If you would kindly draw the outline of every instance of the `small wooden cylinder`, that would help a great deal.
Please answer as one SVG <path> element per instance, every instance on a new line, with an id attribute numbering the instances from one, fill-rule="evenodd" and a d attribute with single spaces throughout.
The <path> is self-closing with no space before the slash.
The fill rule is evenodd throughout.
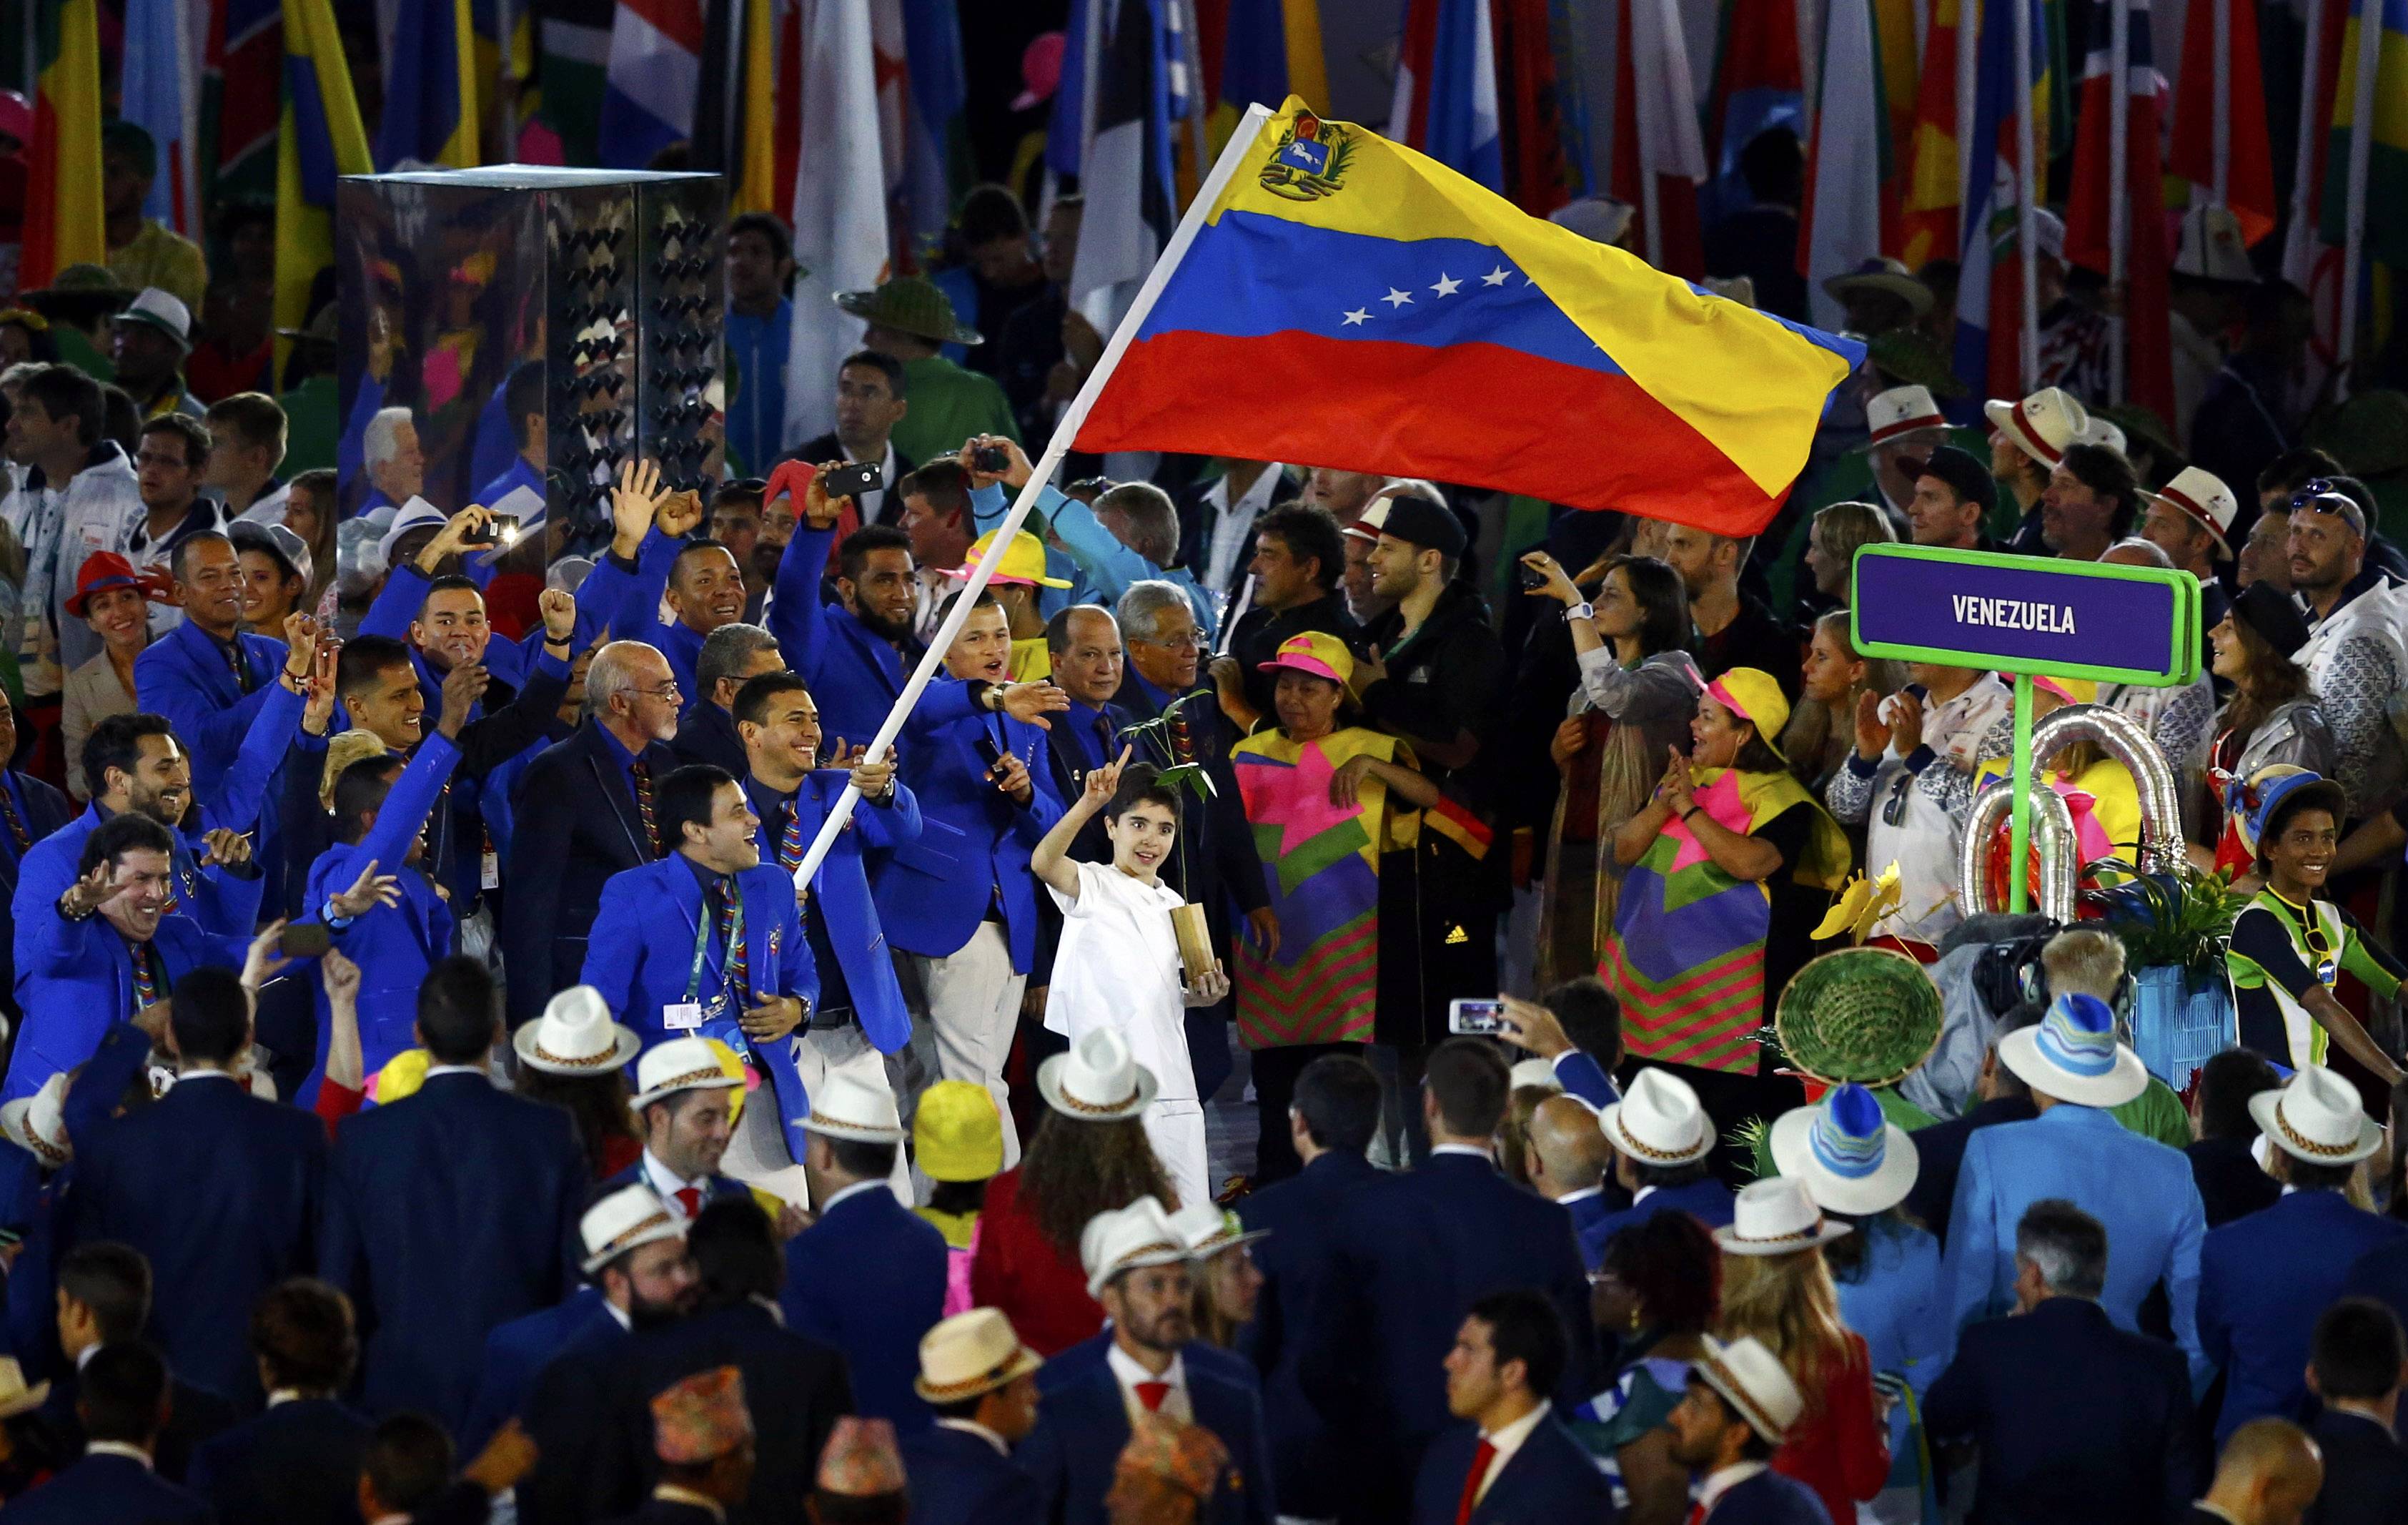
<path id="1" fill-rule="evenodd" d="M 1172 909 L 1170 914 L 1182 958 L 1185 984 L 1191 987 L 1214 968 L 1215 958 L 1211 944 L 1206 909 L 1199 904 L 1185 903 Z"/>

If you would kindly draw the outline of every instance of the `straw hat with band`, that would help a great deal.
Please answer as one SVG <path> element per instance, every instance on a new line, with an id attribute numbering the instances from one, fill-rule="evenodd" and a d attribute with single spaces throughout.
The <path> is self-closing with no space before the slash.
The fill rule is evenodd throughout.
<path id="1" fill-rule="evenodd" d="M 1258 664 L 1258 669 L 1266 672 L 1291 669 L 1345 685 L 1351 683 L 1354 665 L 1351 652 L 1340 639 L 1324 632 L 1301 632 L 1283 640 L 1272 658 Z"/>
<path id="2" fill-rule="evenodd" d="M 1716 1146 L 1716 1134 L 1693 1086 L 1659 1068 L 1648 1068 L 1634 1076 L 1624 1099 L 1601 1110 L 1598 1124 L 1611 1146 L 1641 1166 L 1674 1168 L 1705 1159 Z"/>
<path id="3" fill-rule="evenodd" d="M 1048 1057 L 1039 1067 L 1038 1088 L 1052 1110 L 1073 1120 L 1093 1122 L 1139 1118 L 1158 1092 L 1158 1080 L 1148 1068 L 1136 1062 L 1125 1039 L 1115 1031 L 1100 1029 L 1085 1034 L 1068 1052 Z"/>
<path id="4" fill-rule="evenodd" d="M 0 1104 L 0 1135 L 31 1154 L 43 1170 L 56 1170 L 71 1162 L 74 1151 L 64 1120 L 64 1099 L 69 1082 L 64 1071 L 49 1077 L 35 1094 Z"/>
<path id="5" fill-rule="evenodd" d="M 1776 1007 L 1774 1029 L 1790 1066 L 1827 1085 L 1852 1083 L 1876 1087 L 1894 1084 L 1924 1064 L 1940 1040 L 1943 1018 L 1942 997 L 1917 961 L 1901 952 L 1878 947 L 1855 947 L 1826 954 L 1805 964 L 1784 989 Z"/>
<path id="6" fill-rule="evenodd" d="M 538 1020 L 521 1027 L 512 1036 L 512 1045 L 521 1063 L 545 1072 L 571 1076 L 609 1073 L 634 1060 L 642 1049 L 641 1039 L 631 1029 L 616 1023 L 598 990 L 580 984 L 552 995 Z"/>
<path id="7" fill-rule="evenodd" d="M 1157 1198 L 1142 1195 L 1125 1208 L 1097 1214 L 1082 1230 L 1081 1241 L 1082 1266 L 1086 1272 L 1088 1296 L 1099 1299 L 1104 1288 L 1122 1273 L 1143 1268 L 1184 1263 L 1191 1255 Z"/>
<path id="8" fill-rule="evenodd" d="M 2083 1106 L 2112 1108 L 2137 1098 L 2147 1087 L 2147 1072 L 2132 1049 L 2117 1041 L 2114 1014 L 2105 1001 L 2088 994 L 2071 992 L 2056 998 L 2039 1024 L 2009 1032 L 1998 1043 L 1999 1060 L 2030 1087 L 2058 1101 Z"/>
<path id="9" fill-rule="evenodd" d="M 982 1084 L 959 1080 L 939 1081 L 922 1094 L 913 1120 L 914 1164 L 934 1182 L 966 1182 L 989 1180 L 1002 1171 L 1004 1153 L 1000 1115 L 991 1092 Z"/>
<path id="10" fill-rule="evenodd" d="M 1713 1230 L 1713 1237 L 1723 1253 L 1753 1257 L 1769 1257 L 1793 1253 L 1823 1244 L 1854 1231 L 1849 1224 L 1828 1221 L 1803 1180 L 1785 1175 L 1752 1181 L 1733 1199 L 1733 1219 L 1729 1225 Z"/>
<path id="11" fill-rule="evenodd" d="M 833 293 L 832 301 L 842 310 L 871 324 L 923 338 L 935 342 L 976 346 L 985 342 L 982 333 L 958 321 L 949 296 L 933 282 L 920 277 L 899 277 L 887 281 L 874 290 Z"/>
<path id="12" fill-rule="evenodd" d="M 830 1138 L 871 1144 L 899 1144 L 905 1136 L 894 1096 L 882 1086 L 874 1086 L 849 1073 L 836 1072 L 825 1077 L 810 1099 L 809 1115 L 800 1122 L 805 1130 Z"/>
<path id="13" fill-rule="evenodd" d="M 2328 1068 L 2312 1064 L 2299 1069 L 2285 1086 L 2258 1093 L 2248 1101 L 2250 1115 L 2272 1146 L 2311 1165 L 2345 1166 L 2372 1156 L 2384 1146 L 2384 1129 L 2364 1114 L 2362 1102 L 2354 1086 Z"/>
<path id="14" fill-rule="evenodd" d="M 1073 587 L 1073 583 L 1048 575 L 1044 543 L 1033 533 L 1023 529 L 1014 533 L 989 580 L 991 584 L 1033 585 L 1060 589 Z M 961 568 L 947 570 L 947 576 L 967 583 L 991 550 L 996 532 L 992 531 L 973 542 Z"/>
<path id="15" fill-rule="evenodd" d="M 1758 669 L 1742 667 L 1730 669 L 1708 683 L 1704 694 L 1753 726 L 1758 739 L 1777 758 L 1786 761 L 1776 741 L 1790 714 L 1790 706 L 1776 679 Z"/>
<path id="16" fill-rule="evenodd" d="M 1919 1175 L 1919 1154 L 1908 1132 L 1886 1120 L 1872 1094 L 1860 1085 L 1846 1084 L 1830 1092 L 1818 1105 L 1794 1109 L 1776 1119 L 1770 1137 L 1772 1158 L 1783 1176 L 1802 1180 L 1814 1202 L 1826 1211 L 1865 1216 L 1882 1213 L 1904 1200 Z"/>
<path id="17" fill-rule="evenodd" d="M 638 1068 L 638 1093 L 631 1100 L 631 1108 L 639 1115 L 645 1107 L 685 1090 L 702 1088 L 743 1088 L 745 1083 L 740 1076 L 730 1076 L 708 1040 L 693 1035 L 663 1042 L 643 1054 Z"/>
<path id="18" fill-rule="evenodd" d="M 1209 1200 L 1183 1207 L 1168 1218 L 1192 1258 L 1200 1261 L 1268 1236 L 1269 1230 L 1246 1230 L 1238 1216 Z"/>
<path id="19" fill-rule="evenodd" d="M 2089 416 L 2080 401 L 2061 389 L 2050 387 L 2014 402 L 1994 399 L 1985 403 L 1985 412 L 1992 426 L 2028 455 L 2044 466 L 2053 467 L 2061 462 L 2065 449 L 2079 440 Z"/>
<path id="20" fill-rule="evenodd" d="M 1727 1402 L 1736 1415 L 1769 1445 L 1778 1447 L 1804 1411 L 1803 1396 L 1778 1358 L 1752 1335 L 1727 1344 L 1711 1335 L 1703 1335 L 1701 1355 L 1692 1367 L 1696 1374 Z"/>
<path id="21" fill-rule="evenodd" d="M 2210 534 L 2217 560 L 2231 560 L 2233 554 L 2227 537 L 2240 511 L 2239 500 L 2223 480 L 2201 468 L 2189 466 L 2157 491 L 2143 495 L 2181 511 Z"/>
<path id="22" fill-rule="evenodd" d="M 912 1383 L 915 1393 L 925 1402 L 941 1405 L 964 1402 L 1000 1388 L 1043 1366 L 1043 1357 L 1020 1341 L 1006 1314 L 995 1307 L 979 1307 L 942 1320 L 928 1331 L 919 1342 L 919 1371 Z"/>
<path id="23" fill-rule="evenodd" d="M 580 1236 L 585 1253 L 580 1268 L 590 1278 L 617 1258 L 648 1244 L 685 1237 L 685 1225 L 649 1186 L 634 1183 L 611 1192 L 590 1206 L 580 1220 Z"/>

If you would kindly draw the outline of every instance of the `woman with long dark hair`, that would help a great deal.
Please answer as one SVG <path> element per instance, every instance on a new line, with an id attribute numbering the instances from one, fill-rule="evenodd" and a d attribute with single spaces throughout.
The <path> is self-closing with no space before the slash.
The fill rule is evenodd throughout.
<path id="1" fill-rule="evenodd" d="M 599 994 L 592 986 L 577 985 L 552 996 L 539 1020 L 524 1025 L 512 1036 L 517 1064 L 516 1088 L 521 1096 L 562 1108 L 571 1115 L 594 1181 L 605 1181 L 638 1160 L 644 1144 L 633 1115 L 626 1067 L 642 1044 L 633 1030 L 613 1022 Z"/>
<path id="2" fill-rule="evenodd" d="M 2229 868 L 2238 875 L 2249 872 L 2252 855 L 2242 843 L 2238 817 L 2245 811 L 2248 783 L 2265 770 L 2285 764 L 2331 778 L 2339 752 L 2319 698 L 2310 689 L 2308 673 L 2289 656 L 2309 640 L 2309 627 L 2289 597 L 2267 583 L 2254 583 L 2232 599 L 2230 614 L 2208 633 L 2213 674 L 2231 683 L 2232 693 L 2212 723 L 2206 775 L 2208 799 L 2200 811 L 2192 858 L 2202 867 Z"/>

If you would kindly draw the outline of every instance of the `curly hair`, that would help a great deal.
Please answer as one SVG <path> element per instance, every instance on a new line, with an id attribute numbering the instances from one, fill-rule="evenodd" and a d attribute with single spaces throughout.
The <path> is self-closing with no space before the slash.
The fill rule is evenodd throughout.
<path id="1" fill-rule="evenodd" d="M 1101 1213 L 1122 1209 L 1142 1196 L 1153 1195 L 1174 1212 L 1179 1204 L 1167 1174 L 1151 1148 L 1140 1120 L 1134 1117 L 1103 1122 L 1076 1121 L 1048 1110 L 1026 1147 L 1020 1167 L 1017 1200 L 1025 1201 L 1043 1238 L 1074 1261 L 1079 1259 L 1081 1236 L 1088 1222 Z"/>
<path id="2" fill-rule="evenodd" d="M 1632 1292 L 1645 1325 L 1662 1334 L 1700 1334 L 1714 1324 L 1720 1288 L 1720 1258 L 1710 1233 L 1696 1218 L 1685 1213 L 1659 1213 L 1616 1233 L 1605 1249 L 1600 1265 Z"/>
<path id="3" fill-rule="evenodd" d="M 624 1069 L 596 1074 L 566 1075 L 546 1072 L 531 1064 L 523 1064 L 516 1086 L 519 1096 L 557 1107 L 570 1114 L 593 1178 L 600 1182 L 611 1173 L 605 1163 L 612 1139 L 627 1140 L 639 1145 L 644 1142 L 632 1115 L 632 1097 Z"/>

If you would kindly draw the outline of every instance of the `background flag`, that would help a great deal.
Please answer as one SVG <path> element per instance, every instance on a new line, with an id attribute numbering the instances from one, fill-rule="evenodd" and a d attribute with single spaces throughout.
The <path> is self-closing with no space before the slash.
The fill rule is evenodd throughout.
<path id="1" fill-rule="evenodd" d="M 610 36 L 607 80 L 601 104 L 596 148 L 600 164 L 608 167 L 640 168 L 668 144 L 692 137 L 700 91 L 705 31 L 704 0 L 620 0 Z M 713 68 L 714 93 L 724 85 L 724 70 Z"/>
<path id="2" fill-rule="evenodd" d="M 791 296 L 795 313 L 786 374 L 785 443 L 791 447 L 832 427 L 835 376 L 842 356 L 858 348 L 864 325 L 833 307 L 834 292 L 874 288 L 885 275 L 889 250 L 883 168 L 878 127 L 874 52 L 867 8 L 854 0 L 810 0 L 802 22 L 799 114 L 801 152 L 793 191 L 796 279 Z"/>
<path id="3" fill-rule="evenodd" d="M 185 0 L 128 0 L 123 13 L 124 46 L 119 116 L 146 127 L 159 149 L 159 167 L 144 209 L 144 214 L 186 236 L 199 237 L 198 106 L 194 90 L 198 57 L 192 7 Z"/>
<path id="4" fill-rule="evenodd" d="M 2366 186 L 2365 257 L 2387 266 L 2408 266 L 2408 0 L 2354 0 L 2343 39 L 2323 199 L 2323 239 L 2337 246 L 2346 242 L 2347 184 L 2351 138 L 2358 122 L 2356 104 L 2363 87 L 2359 60 L 2365 44 L 2362 28 L 2379 24 Z"/>
<path id="5" fill-rule="evenodd" d="M 1395 137 L 1492 190 L 1504 189 L 1497 82 L 1496 31 L 1490 0 L 1409 0 L 1388 126 Z"/>
<path id="6" fill-rule="evenodd" d="M 1548 214 L 1570 199 L 1572 176 L 1567 161 L 1564 123 L 1565 94 L 1559 89 L 1549 0 L 1492 0 L 1501 100 L 1508 104 L 1499 122 L 1503 192 L 1520 208 L 1536 215 Z"/>
<path id="7" fill-rule="evenodd" d="M 2275 227 L 2277 212 L 2255 4 L 2250 0 L 2190 0 L 2186 12 L 2181 70 L 2167 168 L 2229 208 L 2241 223 L 2244 243 L 2255 245 Z M 2216 170 L 2215 116 L 2218 93 L 2227 95 L 2227 160 L 2221 182 Z M 2219 57 L 2215 35 L 2219 10 L 2228 17 L 2228 48 Z"/>
<path id="8" fill-rule="evenodd" d="M 2317 56 L 2302 60 L 2303 84 L 2291 214 L 2286 225 L 2282 274 L 2293 286 L 2309 295 L 2318 329 L 2312 345 L 2318 361 L 2328 366 L 2337 352 L 2328 318 L 2337 315 L 2338 252 L 2321 240 L 2322 205 L 2333 110 L 2329 104 L 2336 101 L 2342 42 L 2349 19 L 2350 0 L 2312 0 L 2310 21 Z"/>
<path id="9" fill-rule="evenodd" d="M 1795 482 L 1829 396 L 1862 359 L 1862 347 L 1705 294 L 1630 255 L 1528 215 L 1432 159 L 1349 124 L 1322 121 L 1295 99 L 1261 124 L 1212 206 L 1193 210 L 1185 247 L 1080 427 L 1075 448 L 1263 456 L 1312 455 L 1333 466 L 1426 476 L 1594 509 L 1618 509 L 1743 536 L 1763 528 Z M 1645 439 L 1647 450 L 1598 450 L 1598 439 Z"/>
<path id="10" fill-rule="evenodd" d="M 613 32 L 613 0 L 532 0 L 537 26 L 538 70 L 541 84 L 541 119 L 561 138 L 564 160 L 570 165 L 599 164 L 597 136 Z"/>
<path id="11" fill-rule="evenodd" d="M 240 194 L 273 194 L 276 137 L 281 97 L 283 55 L 280 0 L 211 0 L 200 106 L 200 159 L 205 206 Z"/>
<path id="12" fill-rule="evenodd" d="M 384 99 L 375 150 L 377 167 L 388 171 L 408 163 L 465 168 L 480 164 L 475 37 L 468 0 L 417 0 L 401 7 L 394 22 L 393 43 L 383 73 Z"/>
<path id="13" fill-rule="evenodd" d="M 2125 396 L 2116 399 L 2146 407 L 2178 432 L 2171 366 L 2170 282 L 2172 256 L 2159 167 L 2159 100 L 2166 84 L 2155 66 L 2149 0 L 2117 0 L 2128 8 L 2126 173 L 2124 216 L 2126 249 L 2124 302 Z M 2111 10 L 2103 4 L 2094 8 L 2079 95 L 2079 125 L 2067 217 L 2066 259 L 2105 276 L 2111 274 L 2111 94 L 2117 86 L 2112 68 Z"/>
<path id="14" fill-rule="evenodd" d="M 1247 106 L 1256 103 L 1275 107 L 1293 94 L 1318 108 L 1326 107 L 1328 92 L 1318 0 L 1229 0 L 1219 79 L 1219 100 L 1211 120 L 1213 149 L 1226 140 Z"/>
<path id="15" fill-rule="evenodd" d="M 1706 195 L 1708 217 L 1715 219 L 1752 205 L 1754 200 L 1738 170 L 1741 152 L 1751 139 L 1774 127 L 1787 127 L 1803 143 L 1807 137 L 1797 0 L 1728 0 L 1722 11 L 1709 114 L 1708 138 L 1713 153 L 1713 180 Z"/>
<path id="16" fill-rule="evenodd" d="M 2044 155 L 2047 126 L 2046 25 L 2042 0 L 1990 0 L 1983 8 L 1972 141 L 1976 145 L 1964 211 L 1956 350 L 1956 372 L 1983 396 L 2012 397 L 2023 396 L 2019 326 L 2021 322 L 2018 210 L 2020 195 L 2018 109 L 2029 116 L 2036 155 Z M 2032 94 L 2018 103 L 2015 89 L 2016 5 L 2027 5 L 2030 15 Z"/>
<path id="17" fill-rule="evenodd" d="M 1080 180 L 1085 199 L 1071 283 L 1071 299 L 1102 332 L 1109 333 L 1164 248 L 1178 217 L 1173 192 L 1171 135 L 1182 122 L 1171 102 L 1172 60 L 1159 0 L 1095 0 L 1105 6 L 1103 38 L 1095 71 L 1094 135 Z"/>
<path id="18" fill-rule="evenodd" d="M 304 325 L 312 281 L 334 259 L 332 215 L 337 176 L 372 173 L 373 165 L 329 0 L 283 0 L 286 98 L 279 133 L 275 321 L 277 327 L 298 328 Z M 289 341 L 279 340 L 277 360 L 280 371 Z"/>
<path id="19" fill-rule="evenodd" d="M 1843 305 L 1822 289 L 1824 280 L 1848 271 L 1885 249 L 1884 191 L 1887 152 L 1886 107 L 1870 0 L 1828 0 L 1818 97 L 1807 170 L 1808 194 L 1801 215 L 1799 263 L 1809 278 L 1811 309 L 1817 324 L 1836 331 L 1844 320 Z"/>
<path id="20" fill-rule="evenodd" d="M 967 92 L 956 0 L 901 0 L 905 65 L 909 83 L 906 148 L 902 184 L 912 236 L 932 244 L 940 238 L 953 209 L 953 187 L 975 178 L 967 166 L 968 151 L 963 126 Z"/>
<path id="21" fill-rule="evenodd" d="M 96 0 L 42 0 L 34 14 L 37 87 L 23 223 L 19 288 L 29 291 L 48 284 L 59 270 L 77 263 L 105 264 L 106 251 L 101 195 L 102 173 L 99 134 L 102 113 Z"/>
<path id="22" fill-rule="evenodd" d="M 1961 22 L 1973 0 L 1936 0 L 1931 11 L 1916 92 L 1901 204 L 1899 258 L 1915 271 L 1934 258 L 1955 258 L 1963 245 L 1958 221 L 1963 168 L 1957 136 L 1958 48 L 1973 45 Z"/>
<path id="23" fill-rule="evenodd" d="M 1704 278 L 1698 186 L 1709 171 L 1698 127 L 1685 43 L 1674 0 L 1623 0 L 1620 7 L 1615 122 L 1612 136 L 1611 194 L 1635 207 L 1631 241 L 1656 268 L 1688 279 Z"/>

